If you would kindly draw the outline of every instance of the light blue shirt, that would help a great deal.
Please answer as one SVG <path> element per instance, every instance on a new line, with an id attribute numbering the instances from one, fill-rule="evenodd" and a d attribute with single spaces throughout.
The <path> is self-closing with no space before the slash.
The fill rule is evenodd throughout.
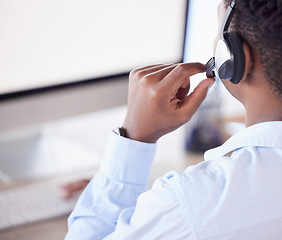
<path id="1" fill-rule="evenodd" d="M 145 192 L 156 147 L 156 144 L 147 144 L 120 137 L 113 133 L 110 138 L 100 171 L 95 176 L 82 194 L 74 210 L 69 218 L 69 231 L 65 239 L 102 239 L 135 240 L 198 239 L 219 240 L 223 239 L 250 240 L 277 240 L 282 238 L 282 122 L 268 122 L 255 125 L 245 129 L 236 134 L 221 146 L 206 152 L 204 156 L 205 161 L 197 165 L 187 168 L 184 173 L 171 172 L 156 181 L 151 190 Z M 224 155 L 232 153 L 230 158 Z"/>

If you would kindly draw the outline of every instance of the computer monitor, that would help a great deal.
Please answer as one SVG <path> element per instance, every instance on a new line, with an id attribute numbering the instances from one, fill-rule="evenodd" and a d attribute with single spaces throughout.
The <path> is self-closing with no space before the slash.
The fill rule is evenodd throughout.
<path id="1" fill-rule="evenodd" d="M 49 122 L 127 103 L 128 73 L 134 68 L 149 64 L 160 63 L 174 63 L 183 61 L 187 14 L 188 0 L 109 0 L 105 1 L 91 0 L 82 1 L 78 0 L 14 0 L 12 1 L 0 1 L 0 164 L 0 178 L 8 182 L 23 179 L 29 176 L 42 176 L 46 173 L 54 172 L 49 162 L 62 161 L 59 165 L 63 168 L 69 167 L 74 159 L 73 169 L 77 166 L 77 159 L 81 159 L 79 165 L 83 165 L 83 158 L 88 164 L 94 157 L 92 152 L 87 151 L 69 140 L 56 135 L 42 133 L 40 126 Z"/>
<path id="2" fill-rule="evenodd" d="M 91 0 L 86 1 L 72 0 L 40 0 L 36 1 L 28 0 L 15 0 L 13 1 L 0 1 L 0 116 L 0 132 L 3 131 L 32 125 L 63 117 L 126 103 L 127 95 L 127 77 L 130 70 L 143 65 L 155 63 L 180 62 L 183 60 L 183 52 L 188 0 L 109 0 L 105 1 Z"/>

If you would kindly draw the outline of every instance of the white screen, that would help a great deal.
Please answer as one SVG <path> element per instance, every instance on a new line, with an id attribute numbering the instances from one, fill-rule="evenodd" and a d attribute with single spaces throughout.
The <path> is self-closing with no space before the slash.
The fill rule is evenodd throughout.
<path id="1" fill-rule="evenodd" d="M 67 83 L 91 78 L 95 78 L 128 72 L 133 68 L 146 64 L 178 61 L 182 59 L 186 11 L 186 0 L 44 0 L 0 0 L 0 94 L 8 93 Z"/>

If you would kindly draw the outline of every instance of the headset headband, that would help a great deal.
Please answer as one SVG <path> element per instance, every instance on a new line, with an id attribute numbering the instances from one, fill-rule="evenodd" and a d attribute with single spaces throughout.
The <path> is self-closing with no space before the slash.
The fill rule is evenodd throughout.
<path id="1" fill-rule="evenodd" d="M 224 40 L 224 35 L 228 33 L 228 29 L 232 18 L 234 14 L 234 10 L 235 4 L 236 6 L 235 0 L 233 0 L 227 9 L 223 20 L 221 25 L 220 34 L 220 39 Z M 206 75 L 208 77 L 215 77 L 215 73 L 214 70 L 216 66 L 215 65 L 215 56 L 208 61 L 208 62 L 205 67 Z"/>
<path id="2" fill-rule="evenodd" d="M 235 4 L 235 0 L 233 0 L 231 4 L 228 7 L 225 14 L 222 24 L 221 31 L 220 30 L 221 35 L 221 39 L 224 39 L 224 34 L 228 33 L 228 29 L 232 18 L 234 14 L 234 10 L 233 12 L 236 2 Z"/>

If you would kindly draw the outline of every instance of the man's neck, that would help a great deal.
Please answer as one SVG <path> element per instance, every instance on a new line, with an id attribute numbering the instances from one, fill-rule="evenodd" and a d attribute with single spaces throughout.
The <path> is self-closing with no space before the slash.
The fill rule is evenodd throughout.
<path id="1" fill-rule="evenodd" d="M 282 100 L 277 97 L 275 93 L 269 93 L 271 94 L 263 93 L 257 93 L 253 98 L 248 104 L 245 104 L 246 112 L 246 126 L 250 126 L 258 123 L 270 121 L 282 121 Z"/>

